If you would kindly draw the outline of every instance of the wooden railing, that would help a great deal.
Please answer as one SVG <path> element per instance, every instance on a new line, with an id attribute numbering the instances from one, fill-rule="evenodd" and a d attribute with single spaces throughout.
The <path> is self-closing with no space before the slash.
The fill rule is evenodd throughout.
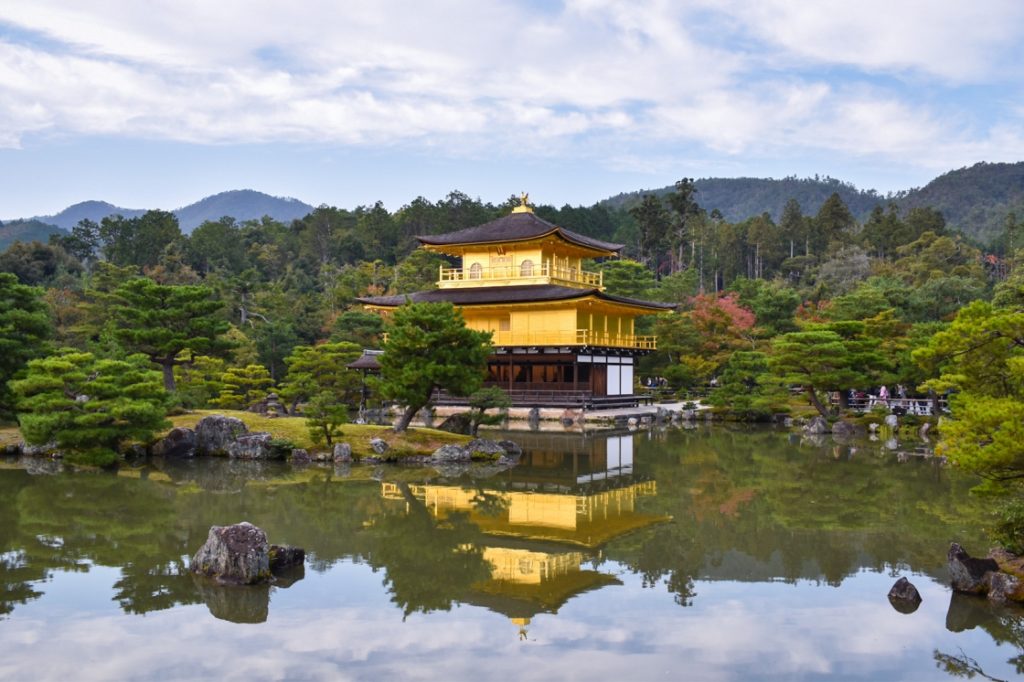
<path id="1" fill-rule="evenodd" d="M 652 335 L 618 335 L 584 329 L 572 331 L 532 332 L 492 331 L 492 346 L 576 346 L 626 348 L 652 351 L 657 349 L 657 337 Z M 387 345 L 388 333 L 382 333 L 382 344 Z"/>
<path id="2" fill-rule="evenodd" d="M 559 281 L 596 287 L 603 287 L 603 273 L 554 266 L 549 263 L 540 263 L 526 269 L 519 266 L 508 266 L 469 268 L 440 268 L 439 284 L 454 282 L 478 282 L 482 285 L 499 280 L 521 280 L 525 282 L 548 281 Z"/>
<path id="3" fill-rule="evenodd" d="M 493 331 L 492 344 L 496 346 L 580 346 L 626 348 L 642 350 L 657 350 L 656 336 L 636 335 L 621 335 L 585 329 L 571 330 L 531 332 L 507 331 Z"/>

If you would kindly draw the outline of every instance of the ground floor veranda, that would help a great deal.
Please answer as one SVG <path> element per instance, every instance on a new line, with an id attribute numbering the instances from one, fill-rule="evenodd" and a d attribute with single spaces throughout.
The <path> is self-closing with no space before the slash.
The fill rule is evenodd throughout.
<path id="1" fill-rule="evenodd" d="M 485 385 L 501 388 L 508 394 L 514 406 L 530 406 L 603 407 L 636 405 L 650 400 L 649 394 L 638 394 L 634 392 L 635 365 L 638 353 L 632 350 L 605 348 L 570 349 L 566 348 L 499 348 L 489 357 Z M 439 404 L 453 404 L 466 401 L 440 392 L 436 397 Z"/>

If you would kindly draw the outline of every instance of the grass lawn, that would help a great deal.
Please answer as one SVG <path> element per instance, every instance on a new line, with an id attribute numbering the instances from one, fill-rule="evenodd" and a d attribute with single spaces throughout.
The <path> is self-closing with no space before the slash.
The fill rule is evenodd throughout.
<path id="1" fill-rule="evenodd" d="M 350 443 L 354 455 L 358 457 L 374 455 L 368 441 L 376 437 L 385 440 L 391 447 L 388 454 L 399 458 L 420 455 L 429 455 L 440 446 L 450 443 L 460 444 L 470 441 L 469 437 L 428 428 L 411 428 L 402 434 L 395 434 L 390 426 L 344 424 L 338 441 Z M 285 417 L 269 418 L 246 411 L 222 410 L 199 410 L 186 414 L 169 417 L 175 427 L 193 427 L 204 417 L 213 414 L 220 414 L 241 419 L 251 431 L 268 432 L 275 438 L 291 440 L 295 446 L 312 450 L 317 449 L 310 438 L 304 417 Z"/>

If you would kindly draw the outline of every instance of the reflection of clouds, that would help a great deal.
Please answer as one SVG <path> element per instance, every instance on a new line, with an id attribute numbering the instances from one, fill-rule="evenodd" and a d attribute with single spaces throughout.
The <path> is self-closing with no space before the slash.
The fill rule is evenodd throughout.
<path id="1" fill-rule="evenodd" d="M 63 608 L 26 606 L 0 625 L 0 679 L 320 679 L 498 679 L 539 680 L 566 678 L 643 680 L 668 677 L 706 680 L 768 678 L 923 679 L 933 675 L 932 650 L 965 648 L 991 674 L 1001 675 L 1008 655 L 995 649 L 984 632 L 948 633 L 943 626 L 949 591 L 924 577 L 913 578 L 924 598 L 921 610 L 910 617 L 896 613 L 885 598 L 892 577 L 862 572 L 845 581 L 840 589 L 811 584 L 700 582 L 700 596 L 692 608 L 679 608 L 663 589 L 641 589 L 638 576 L 618 573 L 626 585 L 577 596 L 556 615 L 540 615 L 529 624 L 529 642 L 519 642 L 515 627 L 503 616 L 468 605 L 445 612 L 411 615 L 406 621 L 384 595 L 353 594 L 336 586 L 349 574 L 357 592 L 367 587 L 368 567 L 341 563 L 325 574 L 315 574 L 289 589 L 273 591 L 268 623 L 237 625 L 216 620 L 200 604 L 137 616 Z"/>

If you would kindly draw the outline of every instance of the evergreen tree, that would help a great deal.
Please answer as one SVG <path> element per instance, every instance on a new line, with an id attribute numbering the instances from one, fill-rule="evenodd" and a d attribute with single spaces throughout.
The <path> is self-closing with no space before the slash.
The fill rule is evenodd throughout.
<path id="1" fill-rule="evenodd" d="M 381 366 L 380 392 L 387 399 L 395 400 L 406 408 L 394 429 L 399 432 L 404 431 L 418 411 L 429 404 L 435 390 L 440 389 L 459 396 L 469 395 L 482 386 L 487 358 L 490 352 L 490 333 L 475 331 L 467 328 L 460 312 L 448 303 L 409 303 L 394 310 L 384 353 L 378 358 Z"/>
<path id="2" fill-rule="evenodd" d="M 288 368 L 287 380 L 280 387 L 280 396 L 290 404 L 293 411 L 299 402 L 324 394 L 340 404 L 357 404 L 359 399 L 360 379 L 358 373 L 345 367 L 361 355 L 361 347 L 354 343 L 340 342 L 319 344 L 315 346 L 297 346 L 285 360 Z"/>
<path id="3" fill-rule="evenodd" d="M 149 369 L 144 356 L 134 355 L 122 360 L 97 359 L 93 354 L 63 348 L 55 355 L 30 361 L 25 378 L 12 382 L 11 386 L 18 398 L 18 417 L 22 433 L 28 442 L 39 444 L 51 442 L 92 464 L 109 465 L 116 461 L 116 452 L 123 443 L 130 440 L 148 442 L 157 430 L 170 426 L 165 420 L 166 398 L 159 373 Z"/>
<path id="4" fill-rule="evenodd" d="M 48 341 L 52 333 L 50 321 L 45 304 L 42 300 L 42 290 L 20 284 L 16 276 L 9 273 L 0 273 L 0 419 L 7 420 L 14 416 L 14 400 L 7 383 L 25 366 L 28 361 L 46 353 Z"/>
<path id="5" fill-rule="evenodd" d="M 218 314 L 222 307 L 220 302 L 213 299 L 211 290 L 201 286 L 175 286 L 161 285 L 147 278 L 134 278 L 117 287 L 111 295 L 102 297 L 108 304 L 107 310 L 114 322 L 113 337 L 130 352 L 142 353 L 162 369 L 165 387 L 169 392 L 175 390 L 174 367 L 184 361 L 181 354 L 184 349 L 190 351 L 189 357 L 202 354 L 215 356 L 227 352 L 229 345 L 221 336 L 230 326 Z"/>
<path id="6" fill-rule="evenodd" d="M 273 385 L 273 380 L 264 366 L 256 364 L 251 364 L 241 368 L 231 368 L 221 376 L 220 381 L 223 387 L 219 395 L 213 402 L 218 407 L 233 409 L 246 409 L 255 403 L 267 397 L 269 388 Z"/>

